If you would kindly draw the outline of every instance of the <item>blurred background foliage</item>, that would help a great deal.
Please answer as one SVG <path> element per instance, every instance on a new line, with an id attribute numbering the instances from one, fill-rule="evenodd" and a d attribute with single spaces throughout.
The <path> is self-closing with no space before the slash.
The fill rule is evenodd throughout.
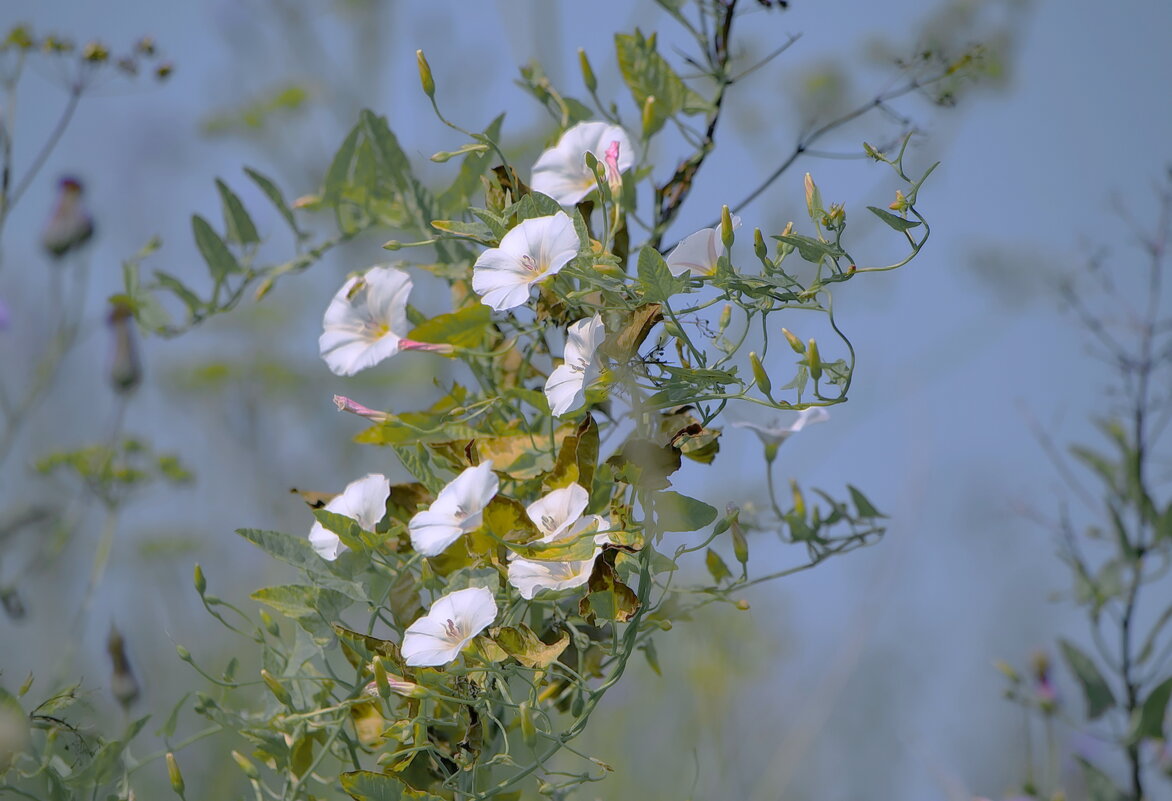
<path id="1" fill-rule="evenodd" d="M 1160 34 L 1172 28 L 1172 12 L 1158 4 L 939 0 L 907 3 L 851 3 L 831 15 L 822 4 L 796 2 L 781 16 L 760 16 L 740 27 L 745 64 L 802 34 L 774 66 L 744 76 L 732 93 L 718 148 L 669 238 L 699 228 L 762 181 L 811 129 L 980 44 L 982 81 L 942 83 L 834 131 L 741 213 L 753 225 L 775 229 L 802 216 L 800 173 L 811 170 L 828 200 L 876 203 L 884 184 L 859 182 L 859 165 L 838 158 L 913 124 L 915 158 L 945 163 L 932 179 L 937 236 L 911 270 L 841 298 L 861 359 L 852 400 L 831 422 L 785 444 L 778 469 L 812 484 L 859 484 L 894 521 L 888 541 L 825 569 L 749 593 L 750 612 L 713 609 L 662 643 L 658 672 L 640 664 L 596 718 L 583 746 L 619 772 L 581 797 L 905 799 L 1000 797 L 1022 782 L 1024 740 L 993 660 L 1022 664 L 1057 635 L 1086 639 L 1069 602 L 1070 583 L 1050 538 L 1022 510 L 1049 509 L 1060 482 L 1030 430 L 1034 419 L 1057 442 L 1088 438 L 1110 372 L 1088 357 L 1076 322 L 1058 315 L 1055 286 L 1106 243 L 1127 241 L 1131 224 L 1111 211 L 1115 191 L 1141 212 L 1168 155 L 1172 110 L 1154 102 L 1172 65 Z M 553 84 L 578 94 L 577 47 L 590 52 L 604 98 L 625 96 L 609 53 L 614 31 L 660 29 L 661 51 L 672 52 L 672 22 L 653 2 L 424 4 L 362 0 L 192 3 L 164 10 L 144 0 L 121 0 L 100 10 L 69 0 L 0 9 L 0 25 L 131 49 L 148 34 L 162 53 L 136 77 L 115 67 L 88 84 L 69 128 L 6 221 L 0 246 L 0 298 L 9 315 L 0 342 L 4 389 L 20 388 L 60 336 L 61 290 L 81 306 L 81 325 L 50 389 L 36 403 L 0 472 L 0 582 L 8 615 L 0 619 L 0 684 L 12 691 L 35 670 L 34 696 L 78 680 L 94 720 L 116 721 L 123 713 L 111 689 L 110 631 L 116 625 L 140 691 L 127 705 L 133 718 L 151 712 L 150 733 L 199 679 L 173 656 L 180 641 L 205 663 L 224 664 L 235 646 L 207 616 L 190 587 L 191 562 L 200 561 L 216 594 L 236 602 L 283 572 L 232 534 L 240 525 L 306 532 L 313 520 L 293 489 L 337 492 L 349 478 L 375 469 L 396 475 L 383 453 L 350 442 L 359 426 L 335 412 L 329 398 L 343 387 L 315 357 L 322 310 L 343 274 L 386 259 L 376 235 L 344 244 L 314 268 L 179 339 L 139 341 L 144 378 L 137 393 L 119 395 L 108 386 L 114 343 L 103 300 L 122 286 L 119 265 L 157 235 L 163 247 L 143 261 L 198 286 L 207 278 L 190 234 L 190 213 L 219 219 L 218 175 L 254 210 L 268 207 L 242 165 L 270 174 L 291 198 L 318 190 L 331 154 L 363 106 L 384 113 L 425 177 L 446 169 L 425 159 L 456 144 L 419 93 L 413 51 L 425 48 L 452 115 L 477 130 L 503 109 L 517 164 L 531 163 L 553 124 L 516 84 L 519 67 L 537 59 Z M 23 67 L 19 104 L 3 100 L 17 166 L 31 164 L 77 84 L 64 59 L 40 57 Z M 65 287 L 38 243 L 62 174 L 80 177 L 97 230 Z M 714 503 L 760 504 L 764 496 L 755 437 L 728 429 L 725 484 L 683 476 L 680 489 Z M 432 362 L 408 360 L 344 385 L 368 405 L 411 408 L 429 393 Z M 231 770 L 201 771 L 237 743 L 211 742 L 181 753 L 192 797 L 225 797 L 239 782 Z M 163 481 L 112 499 L 84 475 L 131 454 Z M 289 253 L 290 237 L 276 213 L 256 214 L 265 252 Z M 1059 769 L 1077 777 L 1074 757 L 1100 747 L 1061 727 Z M 1058 672 L 1056 697 L 1077 704 L 1078 683 Z M 785 560 L 781 547 L 763 537 L 751 547 Z M 106 448 L 97 468 L 83 458 L 90 448 Z M 158 762 L 149 770 L 165 793 L 166 776 Z M 157 85 L 150 71 L 164 63 L 170 76 Z"/>

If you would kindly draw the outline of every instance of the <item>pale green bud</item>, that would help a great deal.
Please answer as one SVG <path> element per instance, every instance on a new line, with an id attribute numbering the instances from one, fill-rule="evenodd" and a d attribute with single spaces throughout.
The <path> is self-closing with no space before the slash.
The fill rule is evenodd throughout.
<path id="1" fill-rule="evenodd" d="M 423 90 L 429 98 L 434 98 L 435 90 L 435 84 L 430 67 L 422 50 L 417 50 L 416 53 L 418 69 Z"/>
<path id="2" fill-rule="evenodd" d="M 798 354 L 804 354 L 806 351 L 806 345 L 795 335 L 787 329 L 782 328 L 782 332 L 792 350 Z"/>
<path id="3" fill-rule="evenodd" d="M 727 253 L 731 249 L 734 239 L 734 234 L 733 223 L 728 205 L 723 205 L 721 215 L 721 240 Z"/>
<path id="4" fill-rule="evenodd" d="M 771 391 L 771 381 L 765 371 L 759 357 L 756 352 L 750 352 L 749 357 L 752 372 L 757 385 L 766 396 L 769 396 Z"/>
<path id="5" fill-rule="evenodd" d="M 586 53 L 584 49 L 580 48 L 578 50 L 579 64 L 585 86 L 589 92 L 594 93 L 597 88 L 597 80 Z"/>
<path id="6" fill-rule="evenodd" d="M 185 783 L 173 752 L 167 752 L 165 756 L 166 763 L 169 780 L 173 790 L 178 795 L 182 797 L 185 791 Z"/>
<path id="7" fill-rule="evenodd" d="M 822 372 L 822 365 L 817 344 L 815 338 L 810 338 L 807 347 L 807 361 L 810 374 L 813 379 L 817 381 L 821 378 Z"/>
<path id="8" fill-rule="evenodd" d="M 642 133 L 644 139 L 649 139 L 654 131 L 655 113 L 656 98 L 650 94 L 645 101 L 642 110 Z"/>
<path id="9" fill-rule="evenodd" d="M 804 177 L 805 198 L 809 216 L 813 219 L 819 214 L 822 208 L 822 199 L 818 188 L 812 178 L 811 174 L 807 172 Z"/>

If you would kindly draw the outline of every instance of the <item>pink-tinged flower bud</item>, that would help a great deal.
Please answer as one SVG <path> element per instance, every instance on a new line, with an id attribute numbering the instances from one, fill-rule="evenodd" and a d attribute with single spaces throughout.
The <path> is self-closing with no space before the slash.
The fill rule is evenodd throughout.
<path id="1" fill-rule="evenodd" d="M 110 362 L 109 375 L 111 385 L 117 394 L 126 394 L 132 392 L 142 381 L 142 367 L 134 337 L 132 312 L 125 304 L 115 303 L 110 313 L 109 324 L 114 334 L 114 351 Z"/>
<path id="2" fill-rule="evenodd" d="M 393 419 L 393 415 L 386 412 L 381 412 L 365 406 L 345 396 L 335 395 L 333 399 L 339 411 L 351 413 L 365 418 L 377 423 L 383 423 Z"/>
<path id="3" fill-rule="evenodd" d="M 809 216 L 813 219 L 822 212 L 822 200 L 820 192 L 812 178 L 811 174 L 807 172 L 804 177 L 804 182 L 805 198 Z"/>
<path id="4" fill-rule="evenodd" d="M 622 180 L 621 173 L 618 162 L 620 149 L 620 142 L 614 139 L 607 148 L 605 156 L 607 181 L 613 196 L 617 197 L 621 191 L 622 187 Z"/>
<path id="5" fill-rule="evenodd" d="M 84 205 L 82 184 L 76 178 L 66 177 L 61 179 L 56 207 L 42 234 L 42 245 L 53 258 L 61 258 L 69 252 L 80 247 L 91 238 L 94 232 L 94 224 Z"/>
<path id="6" fill-rule="evenodd" d="M 138 698 L 140 690 L 139 685 L 135 678 L 125 651 L 125 641 L 121 634 L 116 628 L 112 627 L 107 639 L 107 651 L 111 659 L 113 670 L 111 681 L 111 692 L 125 710 Z"/>
<path id="7" fill-rule="evenodd" d="M 401 351 L 415 350 L 445 354 L 451 354 L 455 351 L 455 347 L 449 343 L 427 343 L 415 341 L 407 339 L 401 339 L 399 345 Z"/>

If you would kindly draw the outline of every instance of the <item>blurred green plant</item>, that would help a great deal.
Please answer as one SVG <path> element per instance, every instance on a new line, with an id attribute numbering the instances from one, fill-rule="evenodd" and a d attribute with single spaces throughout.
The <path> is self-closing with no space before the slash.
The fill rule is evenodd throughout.
<path id="1" fill-rule="evenodd" d="M 1128 219 L 1144 258 L 1142 280 L 1133 287 L 1121 269 L 1107 265 L 1101 255 L 1091 262 L 1087 281 L 1062 286 L 1062 297 L 1090 342 L 1095 355 L 1111 367 L 1116 377 L 1096 423 L 1108 446 L 1073 444 L 1065 456 L 1039 428 L 1038 435 L 1074 497 L 1094 517 L 1083 526 L 1064 503 L 1059 518 L 1050 522 L 1073 580 L 1072 599 L 1087 613 L 1088 636 L 1059 640 L 1057 649 L 1084 699 L 1082 711 L 1056 697 L 1048 657 L 1038 654 L 1028 673 L 1000 664 L 1009 681 L 1007 696 L 1044 721 L 1047 754 L 1041 771 L 1030 761 L 1022 791 L 1032 799 L 1069 797 L 1057 767 L 1059 755 L 1054 729 L 1057 723 L 1089 734 L 1115 751 L 1109 754 L 1076 754 L 1083 791 L 1091 801 L 1149 801 L 1172 789 L 1172 759 L 1167 750 L 1169 701 L 1172 694 L 1172 608 L 1166 588 L 1172 561 L 1172 494 L 1163 464 L 1166 458 L 1163 439 L 1172 411 L 1172 318 L 1165 309 L 1164 283 L 1172 224 L 1172 170 L 1158 191 L 1156 224 L 1147 230 L 1136 220 Z M 1088 475 L 1098 485 L 1095 491 L 1085 484 Z"/>

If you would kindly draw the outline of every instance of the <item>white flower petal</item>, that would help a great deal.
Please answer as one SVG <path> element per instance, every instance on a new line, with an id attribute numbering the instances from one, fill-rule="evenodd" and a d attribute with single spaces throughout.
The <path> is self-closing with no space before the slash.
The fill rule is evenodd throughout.
<path id="1" fill-rule="evenodd" d="M 474 587 L 450 593 L 436 600 L 427 614 L 414 622 L 406 629 L 400 651 L 408 666 L 438 666 L 453 661 L 468 642 L 494 621 L 498 612 L 492 592 L 484 588 Z"/>
<path id="2" fill-rule="evenodd" d="M 528 516 L 542 532 L 541 542 L 552 542 L 562 538 L 581 517 L 589 501 L 588 491 L 574 481 L 567 486 L 552 491 L 537 501 L 529 505 L 526 510 Z"/>
<path id="3" fill-rule="evenodd" d="M 464 534 L 474 530 L 481 525 L 483 509 L 499 490 L 499 479 L 492 471 L 492 462 L 487 460 L 476 467 L 467 468 L 440 491 L 428 510 L 417 513 L 411 520 L 408 527 L 414 549 L 423 556 L 437 556 Z"/>
<path id="4" fill-rule="evenodd" d="M 525 220 L 506 233 L 499 246 L 483 252 L 474 264 L 472 284 L 475 292 L 482 296 L 482 302 L 499 311 L 510 309 L 527 302 L 531 285 L 559 272 L 577 253 L 581 243 L 569 216 L 562 212 L 553 215 Z"/>
<path id="5" fill-rule="evenodd" d="M 619 145 L 618 167 L 620 172 L 630 169 L 636 161 L 630 138 L 622 128 L 605 122 L 594 121 L 580 123 L 565 131 L 555 146 L 543 152 L 534 166 L 530 184 L 533 190 L 549 196 L 562 205 L 575 205 L 596 188 L 595 178 L 586 166 L 585 155 L 591 151 L 599 162 L 604 161 L 608 148 L 616 141 Z"/>
<path id="6" fill-rule="evenodd" d="M 553 370 L 545 385 L 544 391 L 552 412 L 556 416 L 561 416 L 580 406 L 585 401 L 585 390 L 597 377 L 600 369 L 596 357 L 597 349 L 606 336 L 600 314 L 596 314 L 591 318 L 578 321 L 569 327 L 564 352 L 564 363 Z"/>
<path id="7" fill-rule="evenodd" d="M 350 483 L 342 493 L 332 499 L 324 506 L 324 510 L 348 517 L 356 522 L 363 530 L 372 531 L 385 515 L 385 505 L 390 492 L 389 480 L 383 474 L 369 474 L 363 478 Z M 347 548 L 337 536 L 316 521 L 309 534 L 309 540 L 313 548 L 325 559 L 332 561 Z"/>
<path id="8" fill-rule="evenodd" d="M 733 422 L 734 427 L 746 428 L 755 432 L 766 445 L 779 444 L 809 425 L 830 420 L 830 413 L 823 407 L 810 407 L 800 411 L 794 421 L 788 427 L 783 427 L 778 424 L 767 426 L 745 421 Z"/>
<path id="9" fill-rule="evenodd" d="M 598 548 L 592 557 L 586 560 L 569 562 L 541 561 L 516 558 L 511 561 L 508 568 L 508 582 L 519 591 L 522 598 L 532 600 L 538 592 L 545 590 L 558 591 L 581 586 L 589 580 L 595 560 L 602 548 Z"/>
<path id="10" fill-rule="evenodd" d="M 667 266 L 672 275 L 678 277 L 686 273 L 698 276 L 709 276 L 715 273 L 718 260 L 725 252 L 720 227 L 702 229 L 684 238 L 666 257 Z M 741 224 L 741 217 L 732 216 L 733 229 L 737 230 Z"/>
<path id="11" fill-rule="evenodd" d="M 350 375 L 373 366 L 398 353 L 400 340 L 407 332 L 406 303 L 413 283 L 407 273 L 394 267 L 377 266 L 370 269 L 362 276 L 351 277 L 334 296 L 323 317 L 323 332 L 319 339 L 319 352 L 333 373 L 340 375 Z"/>
<path id="12" fill-rule="evenodd" d="M 584 380 L 584 374 L 579 370 L 575 370 L 568 365 L 563 364 L 556 367 L 551 373 L 544 387 L 544 392 L 553 415 L 560 417 L 579 407 L 585 401 Z"/>

